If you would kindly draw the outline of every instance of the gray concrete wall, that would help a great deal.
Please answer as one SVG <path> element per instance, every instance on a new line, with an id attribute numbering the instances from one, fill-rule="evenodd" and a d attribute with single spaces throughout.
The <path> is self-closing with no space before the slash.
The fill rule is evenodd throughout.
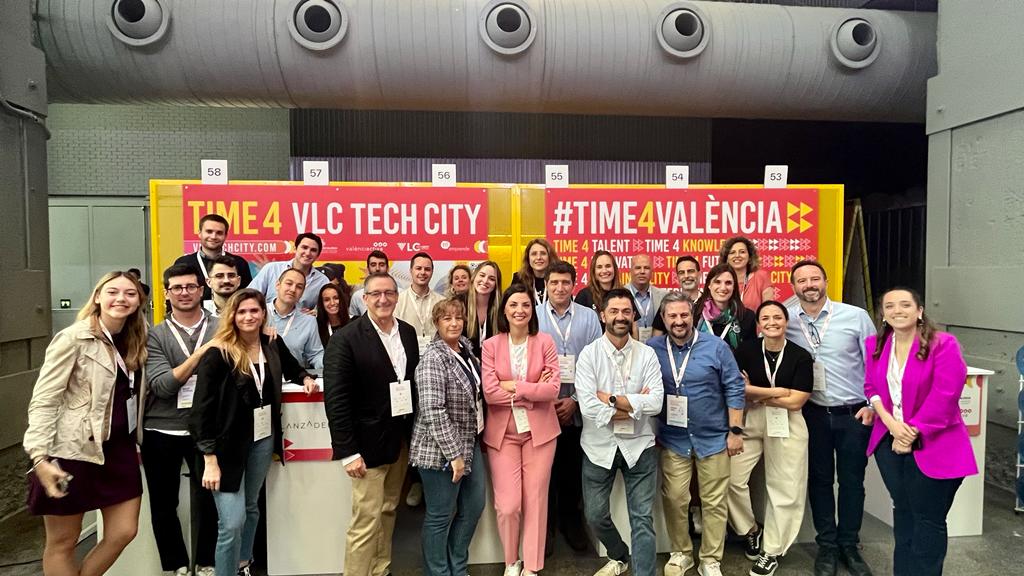
<path id="1" fill-rule="evenodd" d="M 288 111 L 283 109 L 237 109 L 157 106 L 59 104 L 50 105 L 49 125 L 54 135 L 49 144 L 49 166 L 50 194 L 57 196 L 148 196 L 150 178 L 172 179 L 199 178 L 202 158 L 228 159 L 231 179 L 276 180 L 288 178 L 289 136 Z"/>
<path id="2" fill-rule="evenodd" d="M 994 0 L 986 2 L 959 0 L 939 3 L 938 40 L 939 75 L 929 81 L 927 120 L 929 144 L 927 303 L 931 313 L 961 340 L 969 365 L 995 370 L 989 390 L 989 439 L 987 456 L 989 480 L 1009 488 L 1015 474 L 1016 454 L 1018 372 L 1014 364 L 1014 354 L 1024 343 L 1024 307 L 1020 302 L 1021 286 L 1024 282 L 1024 72 L 1024 39 L 1017 28 L 1024 19 L 1024 3 Z"/>

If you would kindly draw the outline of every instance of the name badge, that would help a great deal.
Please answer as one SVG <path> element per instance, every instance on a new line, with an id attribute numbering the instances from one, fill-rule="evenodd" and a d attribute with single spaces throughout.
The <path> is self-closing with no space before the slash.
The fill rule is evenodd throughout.
<path id="1" fill-rule="evenodd" d="M 483 403 L 481 399 L 477 399 L 476 404 L 476 414 L 477 432 L 478 434 L 482 432 L 484 428 L 484 407 Z"/>
<path id="2" fill-rule="evenodd" d="M 826 392 L 826 372 L 824 362 L 816 360 L 813 364 L 813 391 Z"/>
<path id="3" fill-rule="evenodd" d="M 390 383 L 391 411 L 392 418 L 413 413 L 413 408 L 411 388 L 411 384 L 409 380 L 403 380 Z"/>
<path id="4" fill-rule="evenodd" d="M 653 327 L 638 327 L 638 334 L 640 342 L 645 342 L 651 338 L 653 334 Z"/>
<path id="5" fill-rule="evenodd" d="M 271 436 L 271 410 L 270 406 L 261 406 L 263 407 L 253 409 L 254 441 L 258 441 Z"/>
<path id="6" fill-rule="evenodd" d="M 774 438 L 790 438 L 789 423 L 789 415 L 787 409 L 779 407 L 767 406 L 765 414 L 767 436 Z"/>
<path id="7" fill-rule="evenodd" d="M 192 407 L 194 395 L 197 383 L 197 375 L 193 375 L 180 387 L 177 396 L 177 409 L 188 409 Z"/>
<path id="8" fill-rule="evenodd" d="M 418 339 L 418 347 L 420 356 L 422 357 L 429 345 L 432 340 L 432 336 L 427 337 L 419 336 Z"/>
<path id="9" fill-rule="evenodd" d="M 617 435 L 631 435 L 635 434 L 635 420 L 631 419 L 613 420 L 613 433 Z"/>
<path id="10" fill-rule="evenodd" d="M 526 433 L 531 431 L 526 409 L 521 407 L 513 407 L 513 416 L 518 434 Z"/>
<path id="11" fill-rule="evenodd" d="M 138 414 L 136 397 L 132 396 L 127 401 L 127 414 L 129 433 L 134 432 L 137 426 L 137 422 Z"/>
<path id="12" fill-rule="evenodd" d="M 575 383 L 576 365 L 576 355 L 559 355 L 558 359 L 560 374 L 560 383 Z"/>
<path id="13" fill-rule="evenodd" d="M 667 421 L 668 425 L 685 428 L 688 427 L 688 397 L 679 395 L 666 395 L 668 405 L 667 410 Z"/>

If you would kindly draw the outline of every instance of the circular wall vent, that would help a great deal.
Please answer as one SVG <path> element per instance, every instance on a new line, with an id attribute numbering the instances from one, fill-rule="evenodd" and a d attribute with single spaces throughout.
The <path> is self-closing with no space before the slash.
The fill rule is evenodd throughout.
<path id="1" fill-rule="evenodd" d="M 294 40 L 305 48 L 312 50 L 325 50 L 336 46 L 346 35 L 348 24 L 348 15 L 343 5 L 332 0 L 296 0 L 289 14 L 288 21 L 289 32 Z"/>
<path id="2" fill-rule="evenodd" d="M 110 11 L 107 17 L 107 25 L 113 35 L 126 44 L 133 46 L 144 46 L 158 41 L 165 35 L 170 21 L 170 12 L 167 6 L 160 0 L 115 0 L 111 5 Z"/>

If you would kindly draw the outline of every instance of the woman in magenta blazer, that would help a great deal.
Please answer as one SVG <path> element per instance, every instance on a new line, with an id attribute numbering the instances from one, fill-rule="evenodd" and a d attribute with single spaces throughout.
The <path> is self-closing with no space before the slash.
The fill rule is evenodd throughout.
<path id="1" fill-rule="evenodd" d="M 531 288 L 515 282 L 503 295 L 497 325 L 498 333 L 483 343 L 482 362 L 484 397 L 488 404 L 483 440 L 488 449 L 499 534 L 502 541 L 506 567 L 505 576 L 533 575 L 543 568 L 547 518 L 549 478 L 560 428 L 554 406 L 560 386 L 556 346 L 549 335 L 539 332 Z M 522 533 L 523 561 L 519 560 L 521 526 Z"/>
<path id="2" fill-rule="evenodd" d="M 877 413 L 867 452 L 873 455 L 893 501 L 895 546 L 894 575 L 941 576 L 947 545 L 946 517 L 963 478 L 978 472 L 968 434 L 959 409 L 959 401 L 966 377 L 966 366 L 957 340 L 949 333 L 940 332 L 925 314 L 919 294 L 906 288 L 894 288 L 883 294 L 881 302 L 882 321 L 878 335 L 866 339 L 866 348 L 874 351 L 866 360 L 865 393 Z"/>

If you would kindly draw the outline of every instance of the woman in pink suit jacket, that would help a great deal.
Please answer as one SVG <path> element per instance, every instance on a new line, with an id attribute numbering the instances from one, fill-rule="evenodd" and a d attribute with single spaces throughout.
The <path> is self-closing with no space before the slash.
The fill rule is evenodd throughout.
<path id="1" fill-rule="evenodd" d="M 560 427 L 554 407 L 560 386 L 556 346 L 549 335 L 539 332 L 531 289 L 519 283 L 512 285 L 503 295 L 497 324 L 498 334 L 482 343 L 483 392 L 488 405 L 483 440 L 488 450 L 500 538 L 503 545 L 506 576 L 533 575 L 543 568 L 547 518 L 548 485 Z M 522 526 L 523 561 L 519 560 L 520 536 Z"/>
<path id="2" fill-rule="evenodd" d="M 966 365 L 954 335 L 939 331 L 925 314 L 919 294 L 906 288 L 894 288 L 883 294 L 881 302 L 882 320 L 878 335 L 866 339 L 866 349 L 874 351 L 866 358 L 865 393 L 877 413 L 867 452 L 873 455 L 893 501 L 895 546 L 894 575 L 941 576 L 947 542 L 946 517 L 963 478 L 978 472 L 968 434 L 959 409 L 959 401 L 966 377 Z"/>

